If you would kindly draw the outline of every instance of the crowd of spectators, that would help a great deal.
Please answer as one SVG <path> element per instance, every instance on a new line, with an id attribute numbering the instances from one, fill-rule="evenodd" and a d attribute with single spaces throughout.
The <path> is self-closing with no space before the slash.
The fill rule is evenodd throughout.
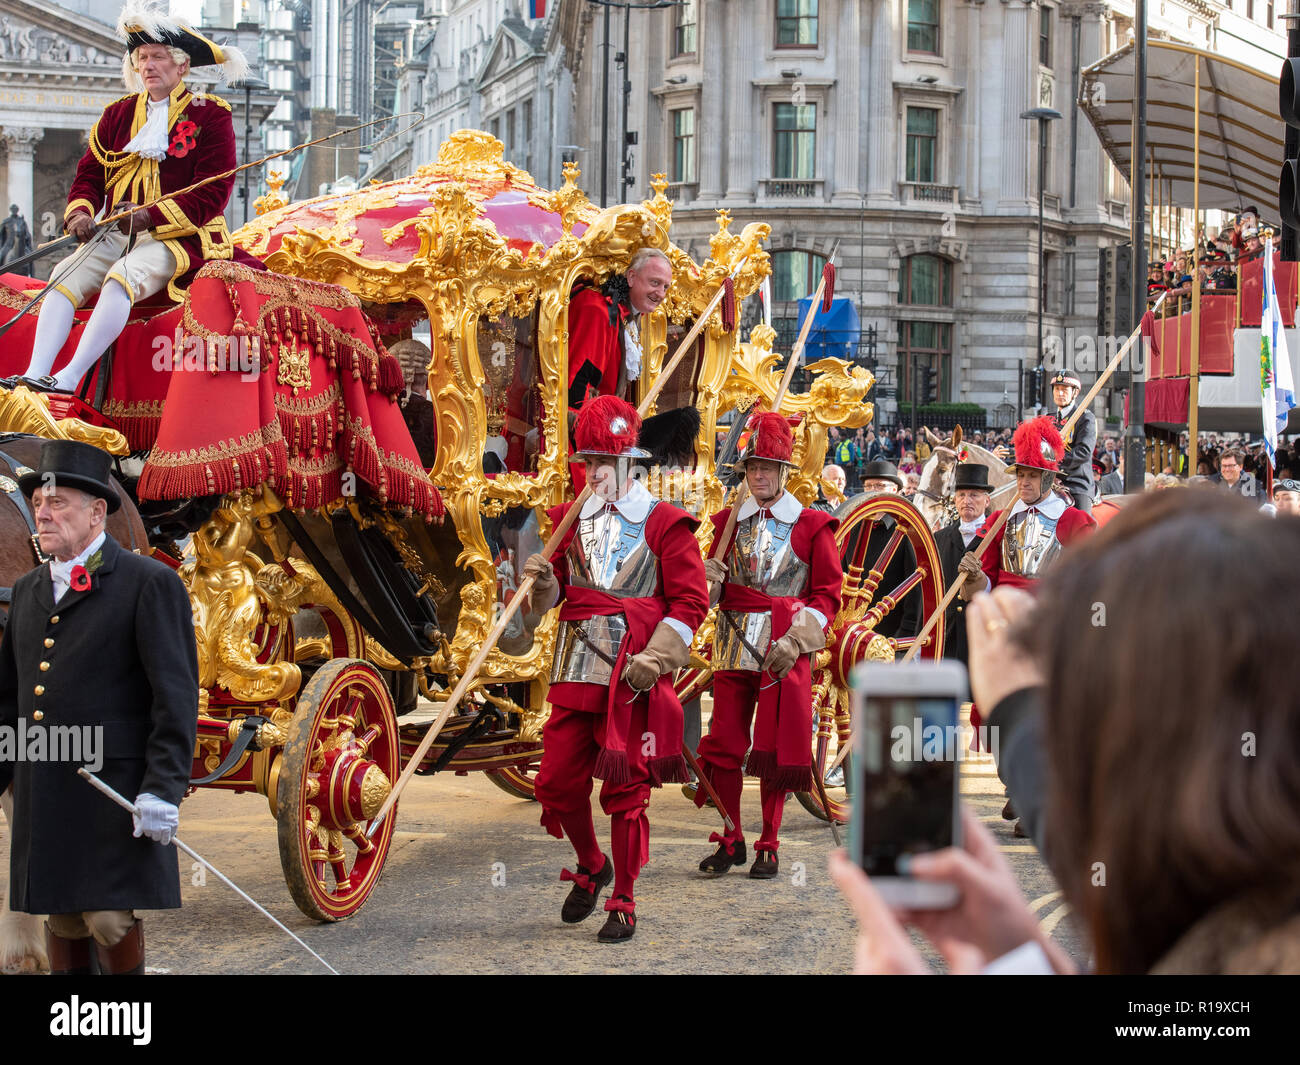
<path id="1" fill-rule="evenodd" d="M 1258 210 L 1251 205 L 1233 217 L 1213 236 L 1202 232 L 1195 248 L 1182 249 L 1170 260 L 1149 262 L 1147 299 L 1150 307 L 1166 291 L 1169 295 L 1161 309 L 1162 316 L 1175 315 L 1190 310 L 1194 269 L 1199 271 L 1203 291 L 1235 292 L 1237 287 L 1237 266 L 1262 256 L 1264 249 Z"/>

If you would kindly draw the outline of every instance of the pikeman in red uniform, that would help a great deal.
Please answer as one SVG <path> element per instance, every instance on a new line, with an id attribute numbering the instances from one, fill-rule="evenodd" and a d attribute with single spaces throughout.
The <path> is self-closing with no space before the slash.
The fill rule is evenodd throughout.
<path id="1" fill-rule="evenodd" d="M 1063 441 L 1050 416 L 1041 416 L 1020 424 L 1013 437 L 1015 460 L 1007 469 L 1015 474 L 1019 496 L 1005 525 L 995 535 L 979 561 L 973 552 L 967 552 L 958 567 L 966 577 L 959 594 L 968 601 L 981 591 L 1002 584 L 1029 588 L 1072 540 L 1097 528 L 1096 520 L 1053 491 L 1065 450 Z M 978 535 L 985 537 L 1002 512 L 993 512 Z"/>
<path id="2" fill-rule="evenodd" d="M 787 791 L 811 790 L 811 653 L 825 646 L 825 629 L 840 607 L 842 568 L 834 537 L 837 520 L 823 511 L 803 507 L 783 486 L 792 463 L 793 439 L 788 421 L 778 413 L 758 413 L 749 420 L 750 437 L 739 455 L 751 496 L 740 506 L 733 539 L 722 559 L 716 557 L 731 508 L 716 513 L 713 549 L 704 566 L 711 582 L 722 586 L 713 654 L 713 709 L 710 730 L 699 745 L 701 767 L 715 787 L 735 827 L 729 833 L 709 836 L 719 849 L 699 864 L 700 871 L 716 876 L 747 860 L 741 821 L 742 769 L 757 708 L 747 772 L 759 778 L 763 827 L 749 875 L 762 880 L 777 875 L 778 836 Z M 695 799 L 701 806 L 706 794 L 700 788 Z"/>
<path id="3" fill-rule="evenodd" d="M 579 923 L 593 912 L 601 891 L 613 881 L 613 894 L 604 907 L 610 914 L 597 939 L 608 942 L 631 938 L 636 926 L 633 885 L 648 857 L 649 825 L 646 812 L 652 787 L 689 779 L 682 751 L 683 711 L 672 684 L 673 673 L 689 660 L 689 646 L 708 609 L 703 563 L 694 533 L 698 523 L 683 510 L 654 498 L 632 474 L 633 460 L 648 457 L 637 445 L 641 419 L 631 405 L 614 396 L 600 396 L 585 403 L 575 425 L 577 452 L 594 492 L 552 559 L 533 554 L 523 570 L 534 577 L 533 607 L 544 610 L 559 595 L 562 601 L 548 700 L 552 709 L 543 733 L 544 753 L 534 789 L 542 808 L 541 824 L 557 839 L 567 835 L 577 854 L 578 871 L 564 870 L 560 879 L 574 882 L 560 914 L 564 923 Z M 596 838 L 590 802 L 593 776 L 602 778 L 601 807 L 611 817 L 612 857 L 603 854 Z M 572 502 L 551 510 L 551 522 L 559 524 Z"/>

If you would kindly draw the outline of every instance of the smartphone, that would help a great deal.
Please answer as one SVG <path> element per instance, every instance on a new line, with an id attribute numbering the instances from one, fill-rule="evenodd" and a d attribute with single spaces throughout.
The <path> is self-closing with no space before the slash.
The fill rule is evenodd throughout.
<path id="1" fill-rule="evenodd" d="M 967 698 L 968 680 L 964 664 L 946 659 L 938 662 L 864 663 L 851 674 L 854 740 L 850 771 L 854 795 L 849 852 L 871 878 L 873 884 L 890 905 L 914 909 L 944 909 L 956 905 L 960 898 L 955 885 L 917 880 L 906 874 L 907 857 L 960 844 L 959 791 L 959 760 L 964 754 L 958 732 L 958 707 Z"/>

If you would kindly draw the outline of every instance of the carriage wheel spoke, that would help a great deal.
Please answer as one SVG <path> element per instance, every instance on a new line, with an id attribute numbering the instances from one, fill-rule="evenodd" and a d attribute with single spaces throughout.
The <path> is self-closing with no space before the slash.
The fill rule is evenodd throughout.
<path id="1" fill-rule="evenodd" d="M 873 606 L 863 618 L 863 624 L 875 629 L 882 619 L 892 611 L 905 596 L 925 578 L 927 572 L 924 567 L 918 566 L 914 572 L 889 593 L 877 600 Z"/>
<path id="2" fill-rule="evenodd" d="M 876 524 L 875 519 L 870 519 L 862 524 L 856 531 L 858 538 L 851 543 L 851 547 L 847 561 L 844 567 L 845 571 L 856 585 L 860 579 L 869 543 Z"/>

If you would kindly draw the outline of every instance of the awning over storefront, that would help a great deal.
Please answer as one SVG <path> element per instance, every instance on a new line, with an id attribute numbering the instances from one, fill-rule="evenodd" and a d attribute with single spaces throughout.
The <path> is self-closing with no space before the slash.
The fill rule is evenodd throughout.
<path id="1" fill-rule="evenodd" d="M 1170 41 L 1148 40 L 1147 165 L 1168 190 L 1170 204 L 1193 206 L 1196 61 L 1200 58 L 1200 209 L 1233 210 L 1253 205 L 1275 208 L 1285 126 L 1277 112 L 1277 79 L 1227 58 Z M 1092 124 L 1107 154 L 1126 178 L 1130 174 L 1134 108 L 1134 46 L 1130 44 L 1082 71 L 1079 105 Z"/>

